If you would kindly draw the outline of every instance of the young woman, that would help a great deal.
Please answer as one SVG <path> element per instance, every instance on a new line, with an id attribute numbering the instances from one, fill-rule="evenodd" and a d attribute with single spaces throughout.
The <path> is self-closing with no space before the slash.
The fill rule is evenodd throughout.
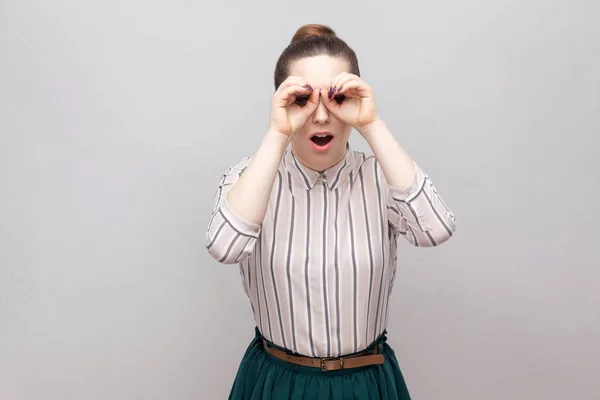
<path id="1" fill-rule="evenodd" d="M 455 218 L 436 190 L 430 179 L 397 142 L 378 113 L 372 88 L 361 78 L 355 53 L 330 27 L 319 25 L 303 25 L 278 60 L 275 71 L 275 92 L 272 98 L 270 125 L 257 152 L 231 166 L 219 182 L 214 209 L 206 234 L 206 246 L 212 257 L 224 264 L 239 263 L 244 289 L 250 300 L 256 323 L 255 336 L 242 359 L 229 399 L 409 399 L 409 393 L 393 350 L 386 341 L 390 294 L 395 279 L 397 239 L 402 236 L 414 246 L 431 247 L 447 241 L 455 230 Z M 366 155 L 350 148 L 348 141 L 352 128 L 359 132 L 372 149 L 373 155 Z"/>

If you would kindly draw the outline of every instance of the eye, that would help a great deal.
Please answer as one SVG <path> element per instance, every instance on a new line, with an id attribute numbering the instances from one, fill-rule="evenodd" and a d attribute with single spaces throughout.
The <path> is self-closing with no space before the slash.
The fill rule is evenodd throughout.
<path id="1" fill-rule="evenodd" d="M 334 99 L 338 104 L 342 104 L 343 100 L 344 102 L 345 96 L 346 95 L 338 95 L 334 97 Z"/>
<path id="2" fill-rule="evenodd" d="M 306 103 L 308 100 L 309 96 L 297 96 L 295 102 L 298 105 L 302 107 L 306 105 Z"/>

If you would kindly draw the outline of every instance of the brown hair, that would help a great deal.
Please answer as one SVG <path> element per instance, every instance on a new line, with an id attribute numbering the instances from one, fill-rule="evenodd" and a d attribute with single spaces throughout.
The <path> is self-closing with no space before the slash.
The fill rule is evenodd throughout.
<path id="1" fill-rule="evenodd" d="M 295 61 L 302 58 L 323 55 L 342 58 L 348 61 L 350 68 L 350 73 L 360 76 L 360 72 L 357 57 L 353 49 L 348 46 L 347 43 L 337 36 L 333 29 L 328 26 L 317 24 L 307 24 L 302 26 L 297 30 L 288 46 L 284 49 L 277 62 L 274 74 L 274 78 L 275 90 L 288 77 L 290 64 Z"/>

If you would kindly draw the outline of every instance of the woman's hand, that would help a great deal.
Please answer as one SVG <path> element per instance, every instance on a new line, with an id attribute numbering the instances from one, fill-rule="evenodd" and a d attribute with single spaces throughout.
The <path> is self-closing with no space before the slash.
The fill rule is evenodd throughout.
<path id="1" fill-rule="evenodd" d="M 327 108 L 332 114 L 343 122 L 350 125 L 362 134 L 362 130 L 370 124 L 379 119 L 375 103 L 373 90 L 366 82 L 356 75 L 344 72 L 338 75 L 332 80 L 329 92 L 325 89 L 321 89 L 321 95 Z"/>
<path id="2" fill-rule="evenodd" d="M 291 76 L 284 80 L 273 95 L 272 100 L 269 130 L 279 132 L 291 138 L 304 124 L 308 118 L 317 109 L 319 92 L 314 90 L 309 84 L 300 77 Z"/>

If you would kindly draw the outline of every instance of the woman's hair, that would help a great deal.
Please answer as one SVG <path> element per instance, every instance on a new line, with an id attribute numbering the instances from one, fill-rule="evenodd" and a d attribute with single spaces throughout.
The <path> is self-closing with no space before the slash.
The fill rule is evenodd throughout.
<path id="1" fill-rule="evenodd" d="M 336 34 L 329 26 L 317 24 L 308 24 L 302 26 L 297 30 L 292 39 L 290 44 L 284 49 L 277 62 L 274 74 L 274 78 L 275 90 L 288 77 L 290 64 L 302 58 L 323 55 L 328 55 L 334 57 L 339 57 L 347 60 L 350 67 L 350 73 L 360 76 L 360 72 L 357 57 L 354 51 L 341 39 Z"/>

